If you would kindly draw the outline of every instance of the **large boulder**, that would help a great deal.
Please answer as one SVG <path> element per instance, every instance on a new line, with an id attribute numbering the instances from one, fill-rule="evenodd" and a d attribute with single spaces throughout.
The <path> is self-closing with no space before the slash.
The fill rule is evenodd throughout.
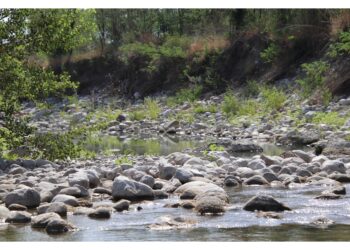
<path id="1" fill-rule="evenodd" d="M 11 192 L 6 195 L 5 199 L 5 203 L 7 207 L 11 205 L 12 204 L 19 204 L 25 206 L 29 208 L 34 208 L 40 205 L 41 199 L 39 192 L 31 188 L 24 188 L 22 189 L 18 189 Z"/>
<path id="2" fill-rule="evenodd" d="M 53 198 L 52 203 L 59 202 L 61 202 L 67 205 L 69 205 L 75 207 L 79 205 L 79 203 L 76 197 L 68 195 L 58 194 L 60 195 L 57 195 Z"/>
<path id="3" fill-rule="evenodd" d="M 54 202 L 49 204 L 41 205 L 41 206 L 37 208 L 38 214 L 48 213 L 52 213 L 52 212 L 64 217 L 67 216 L 67 206 L 62 202 Z"/>
<path id="4" fill-rule="evenodd" d="M 135 181 L 123 176 L 120 176 L 114 179 L 112 190 L 112 197 L 116 200 L 122 199 L 133 200 L 146 200 L 144 199 L 150 200 L 154 199 L 154 193 L 152 189 L 148 186 L 142 183 Z"/>
<path id="5" fill-rule="evenodd" d="M 170 180 L 174 175 L 176 171 L 176 167 L 175 167 L 171 165 L 166 165 L 164 166 L 159 166 L 159 177 L 162 179 L 166 180 Z"/>
<path id="6" fill-rule="evenodd" d="M 178 188 L 175 191 L 175 193 L 180 195 L 180 198 L 185 199 L 192 199 L 199 195 L 210 196 L 214 196 L 218 197 L 222 200 L 227 203 L 228 201 L 228 197 L 224 189 L 212 183 L 205 182 L 199 181 L 193 181 L 182 185 Z"/>
<path id="7" fill-rule="evenodd" d="M 244 206 L 243 209 L 247 211 L 271 211 L 280 212 L 286 210 L 292 210 L 272 197 L 263 195 L 258 195 L 249 200 Z"/>
<path id="8" fill-rule="evenodd" d="M 338 160 L 326 160 L 322 165 L 321 170 L 327 172 L 329 174 L 334 172 L 338 172 L 344 174 L 346 173 L 346 169 L 344 163 Z"/>
<path id="9" fill-rule="evenodd" d="M 66 221 L 62 219 L 51 219 L 47 225 L 45 229 L 48 234 L 57 234 L 64 233 L 70 231 L 71 231 L 75 228 L 73 226 Z"/>
<path id="10" fill-rule="evenodd" d="M 191 156 L 187 154 L 178 152 L 175 152 L 171 154 L 166 157 L 168 160 L 170 162 L 176 165 L 183 165 L 185 162 L 191 158 Z"/>
<path id="11" fill-rule="evenodd" d="M 211 196 L 202 196 L 197 199 L 196 198 L 195 209 L 199 214 L 203 215 L 206 214 L 219 214 L 224 212 L 225 211 L 224 206 L 225 206 L 225 202 L 221 199 L 219 197 Z"/>
<path id="12" fill-rule="evenodd" d="M 23 211 L 11 211 L 8 216 L 5 221 L 5 222 L 10 223 L 29 223 L 31 220 L 31 214 L 27 212 Z"/>
<path id="13" fill-rule="evenodd" d="M 111 217 L 111 213 L 109 208 L 104 207 L 100 207 L 98 208 L 92 212 L 88 214 L 89 217 L 95 219 L 109 219 Z"/>
<path id="14" fill-rule="evenodd" d="M 78 171 L 78 172 L 71 174 L 68 177 L 68 182 L 70 186 L 78 185 L 87 188 L 89 188 L 90 184 L 88 174 L 82 171 Z"/>
<path id="15" fill-rule="evenodd" d="M 89 192 L 88 191 L 85 187 L 76 185 L 75 186 L 62 189 L 59 193 L 59 194 L 70 195 L 76 197 L 76 198 L 87 197 L 89 196 Z"/>
<path id="16" fill-rule="evenodd" d="M 116 211 L 121 212 L 125 210 L 128 210 L 131 202 L 127 200 L 123 199 L 119 201 L 113 206 L 115 207 L 113 207 Z"/>
<path id="17" fill-rule="evenodd" d="M 45 228 L 51 220 L 56 219 L 60 219 L 60 217 L 58 214 L 54 213 L 50 212 L 52 213 L 46 213 L 38 215 L 33 217 L 31 221 L 31 227 L 36 228 Z"/>
<path id="18" fill-rule="evenodd" d="M 247 179 L 243 182 L 243 184 L 248 185 L 268 185 L 269 183 L 265 178 L 259 175 L 255 175 Z"/>
<path id="19" fill-rule="evenodd" d="M 192 180 L 191 179 L 194 175 L 188 170 L 180 168 L 178 169 L 177 169 L 175 173 L 174 178 L 176 178 L 183 184 L 188 182 Z"/>

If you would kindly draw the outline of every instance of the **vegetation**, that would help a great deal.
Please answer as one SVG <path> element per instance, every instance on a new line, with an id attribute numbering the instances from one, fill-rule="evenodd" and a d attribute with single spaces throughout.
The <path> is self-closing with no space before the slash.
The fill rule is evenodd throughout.
<path id="1" fill-rule="evenodd" d="M 158 104 L 156 100 L 150 98 L 146 98 L 144 101 L 145 108 L 149 118 L 153 120 L 157 119 L 159 115 L 161 110 L 159 105 Z"/>
<path id="2" fill-rule="evenodd" d="M 319 112 L 313 117 L 312 122 L 318 124 L 324 124 L 338 126 L 343 126 L 347 119 L 346 117 L 342 117 L 336 112 L 326 112 L 328 113 L 323 112 Z"/>
<path id="3" fill-rule="evenodd" d="M 343 55 L 344 54 L 348 55 L 350 52 L 350 32 L 348 31 L 344 31 L 346 32 L 341 32 L 339 35 L 339 41 L 330 45 L 328 53 L 328 55 L 334 58 L 335 57 L 339 55 Z"/>
<path id="4" fill-rule="evenodd" d="M 264 99 L 265 107 L 268 110 L 276 111 L 281 109 L 282 108 L 284 103 L 287 99 L 287 98 L 283 91 L 276 89 L 278 88 L 272 87 L 271 88 L 264 86 L 266 87 L 262 88 L 262 95 Z"/>
<path id="5" fill-rule="evenodd" d="M 267 48 L 260 53 L 260 56 L 262 60 L 266 63 L 270 63 L 274 61 L 280 53 L 279 48 L 275 43 L 271 43 Z"/>

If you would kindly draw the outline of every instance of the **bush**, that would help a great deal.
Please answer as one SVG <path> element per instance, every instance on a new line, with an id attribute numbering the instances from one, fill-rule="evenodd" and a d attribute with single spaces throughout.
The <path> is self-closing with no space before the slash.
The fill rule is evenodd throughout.
<path id="1" fill-rule="evenodd" d="M 265 50 L 260 53 L 260 57 L 263 61 L 263 62 L 267 63 L 271 63 L 272 62 L 276 59 L 280 52 L 280 48 L 274 43 L 271 43 Z"/>
<path id="2" fill-rule="evenodd" d="M 249 97 L 253 97 L 257 96 L 260 92 L 260 87 L 256 80 L 250 80 L 248 81 L 247 81 L 244 87 L 244 88 L 243 92 L 244 96 Z"/>
<path id="3" fill-rule="evenodd" d="M 245 116 L 243 115 L 251 116 L 257 114 L 259 109 L 259 103 L 254 100 L 248 99 L 250 100 L 245 100 L 242 105 L 241 104 L 238 111 L 238 115 L 240 115 Z"/>
<path id="4" fill-rule="evenodd" d="M 194 87 L 190 88 L 185 88 L 181 89 L 176 93 L 175 98 L 175 102 L 178 104 L 180 104 L 187 101 L 188 102 L 193 102 L 199 98 L 202 92 L 202 88 L 203 89 L 201 85 L 195 85 Z"/>
<path id="5" fill-rule="evenodd" d="M 330 45 L 329 49 L 327 54 L 332 57 L 335 57 L 339 55 L 348 54 L 350 53 L 350 33 L 349 31 L 347 32 L 341 32 L 339 35 L 339 41 L 335 43 Z"/>
<path id="6" fill-rule="evenodd" d="M 302 64 L 302 68 L 306 75 L 303 79 L 299 79 L 295 82 L 299 83 L 302 89 L 304 98 L 305 97 L 309 97 L 316 89 L 324 87 L 324 76 L 325 72 L 329 69 L 329 65 L 325 62 L 321 61 L 317 61 L 310 63 L 306 64 Z"/>
<path id="7" fill-rule="evenodd" d="M 224 100 L 222 104 L 222 110 L 227 116 L 236 115 L 239 110 L 239 103 L 238 99 L 234 95 L 232 90 L 228 90 L 225 94 L 224 96 Z"/>
<path id="8" fill-rule="evenodd" d="M 262 95 L 264 99 L 265 104 L 265 108 L 268 110 L 278 110 L 282 108 L 284 103 L 287 99 L 285 94 L 284 93 L 284 92 L 279 90 L 274 87 L 273 88 L 265 87 L 262 90 Z"/>
<path id="9" fill-rule="evenodd" d="M 154 120 L 158 118 L 161 110 L 159 105 L 158 105 L 157 101 L 150 98 L 145 98 L 144 103 L 146 110 L 147 113 L 149 118 Z"/>
<path id="10" fill-rule="evenodd" d="M 324 124 L 338 126 L 343 126 L 347 119 L 346 117 L 340 117 L 338 113 L 336 112 L 329 112 L 327 113 L 323 112 L 319 112 L 313 117 L 312 122 L 318 124 Z"/>
<path id="11" fill-rule="evenodd" d="M 146 114 L 144 110 L 136 110 L 134 111 L 133 111 L 129 113 L 130 117 L 131 120 L 136 121 L 140 121 L 145 119 L 146 118 Z"/>

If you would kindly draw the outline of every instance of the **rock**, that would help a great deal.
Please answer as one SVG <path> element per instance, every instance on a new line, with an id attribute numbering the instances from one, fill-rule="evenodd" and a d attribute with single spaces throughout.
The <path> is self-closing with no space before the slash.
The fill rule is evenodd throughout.
<path id="1" fill-rule="evenodd" d="M 10 206 L 8 207 L 10 211 L 26 211 L 27 209 L 27 207 L 19 204 L 10 204 L 12 205 L 8 205 Z"/>
<path id="2" fill-rule="evenodd" d="M 144 175 L 140 180 L 140 182 L 145 184 L 152 188 L 153 188 L 153 186 L 155 182 L 155 181 L 153 177 L 149 175 Z"/>
<path id="3" fill-rule="evenodd" d="M 54 213 L 45 213 L 37 216 L 34 216 L 31 221 L 31 227 L 36 228 L 46 228 L 46 227 L 51 220 L 55 219 L 59 219 L 61 218 L 58 214 Z"/>
<path id="4" fill-rule="evenodd" d="M 265 162 L 266 166 L 277 165 L 279 165 L 281 162 L 282 161 L 276 158 L 278 157 L 271 156 L 261 155 L 260 158 Z"/>
<path id="5" fill-rule="evenodd" d="M 274 181 L 279 181 L 279 180 L 275 174 L 273 173 L 265 172 L 267 173 L 263 173 L 262 177 L 268 182 L 270 183 Z"/>
<path id="6" fill-rule="evenodd" d="M 88 189 L 90 185 L 88 176 L 85 172 L 81 171 L 78 171 L 78 172 L 71 174 L 68 177 L 68 182 L 71 187 L 75 186 L 73 185 L 78 185 L 86 188 L 87 189 Z"/>
<path id="7" fill-rule="evenodd" d="M 184 169 L 177 169 L 173 177 L 173 178 L 177 178 L 182 184 L 189 182 L 194 175 L 188 170 Z"/>
<path id="8" fill-rule="evenodd" d="M 259 175 L 254 175 L 256 176 L 253 176 L 244 181 L 243 184 L 248 185 L 268 185 L 269 183 L 265 178 Z"/>
<path id="9" fill-rule="evenodd" d="M 236 177 L 232 176 L 228 176 L 226 177 L 225 177 L 224 181 L 224 185 L 227 187 L 236 187 L 240 186 L 240 182 L 238 181 Z"/>
<path id="10" fill-rule="evenodd" d="M 46 213 L 50 213 L 52 212 L 57 214 L 63 217 L 67 216 L 67 206 L 62 202 L 54 202 L 50 204 L 46 210 Z"/>
<path id="11" fill-rule="evenodd" d="M 114 209 L 119 212 L 121 212 L 125 210 L 128 210 L 130 205 L 130 201 L 122 199 L 123 200 L 118 201 L 114 206 Z"/>
<path id="12" fill-rule="evenodd" d="M 166 157 L 170 163 L 174 164 L 175 165 L 184 165 L 184 163 L 190 159 L 191 159 L 191 156 L 187 154 L 178 152 L 174 152 Z"/>
<path id="13" fill-rule="evenodd" d="M 253 170 L 247 167 L 240 167 L 236 169 L 236 174 L 241 178 L 249 178 L 257 174 L 256 173 L 254 170 Z"/>
<path id="14" fill-rule="evenodd" d="M 324 192 L 322 193 L 333 193 L 339 195 L 346 195 L 346 188 L 343 186 L 338 186 L 340 187 L 335 187 L 331 189 Z"/>
<path id="15" fill-rule="evenodd" d="M 155 199 L 165 199 L 169 198 L 169 196 L 165 191 L 161 190 L 154 190 Z"/>
<path id="16" fill-rule="evenodd" d="M 98 173 L 94 170 L 87 170 L 86 172 L 89 182 L 89 186 L 90 188 L 94 188 L 100 185 L 100 181 Z"/>
<path id="17" fill-rule="evenodd" d="M 22 174 L 26 172 L 27 170 L 23 167 L 22 167 L 15 164 L 13 164 L 9 167 L 11 168 L 9 172 L 7 173 L 10 174 L 14 175 L 18 174 Z M 13 167 L 13 165 L 17 165 L 16 166 L 17 167 Z"/>
<path id="18" fill-rule="evenodd" d="M 299 169 L 296 171 L 296 175 L 300 177 L 308 177 L 312 176 L 312 173 L 310 171 L 303 169 Z"/>
<path id="19" fill-rule="evenodd" d="M 128 115 L 124 113 L 119 115 L 118 116 L 116 119 L 118 122 L 122 122 L 126 121 L 126 120 L 128 117 Z"/>
<path id="20" fill-rule="evenodd" d="M 350 183 L 350 175 L 346 174 L 342 174 L 335 173 L 331 174 L 328 176 L 329 178 L 337 181 L 343 183 Z"/>
<path id="21" fill-rule="evenodd" d="M 195 209 L 200 215 L 209 214 L 219 214 L 224 212 L 225 211 L 224 206 L 225 206 L 225 202 L 217 197 L 211 196 L 209 197 L 205 196 L 196 200 Z"/>
<path id="22" fill-rule="evenodd" d="M 315 155 L 308 153 L 305 152 L 301 150 L 293 150 L 292 152 L 300 158 L 306 162 L 309 163 L 312 161 L 313 157 L 315 157 Z"/>
<path id="23" fill-rule="evenodd" d="M 249 200 L 244 206 L 243 209 L 247 211 L 269 211 L 280 212 L 286 210 L 292 210 L 272 197 L 263 195 L 258 195 Z"/>
<path id="24" fill-rule="evenodd" d="M 106 188 L 100 187 L 98 187 L 94 189 L 93 192 L 99 194 L 105 194 L 112 195 L 112 194 L 111 190 L 110 190 Z"/>
<path id="25" fill-rule="evenodd" d="M 92 208 L 82 207 L 76 207 L 74 210 L 73 215 L 88 215 L 88 214 L 93 212 L 96 210 Z"/>
<path id="26" fill-rule="evenodd" d="M 62 189 L 59 193 L 60 194 L 73 196 L 77 198 L 86 197 L 90 196 L 88 190 L 84 187 L 83 186 L 79 186 L 76 184 L 75 186 Z"/>
<path id="27" fill-rule="evenodd" d="M 326 228 L 330 225 L 334 224 L 335 223 L 334 221 L 324 217 L 320 217 L 322 218 L 317 218 L 317 219 L 311 222 L 311 225 L 321 228 Z"/>
<path id="28" fill-rule="evenodd" d="M 185 199 L 183 198 L 191 199 L 195 198 L 198 195 L 214 195 L 218 197 L 225 202 L 228 202 L 228 197 L 225 191 L 220 187 L 212 183 L 210 183 L 199 181 L 193 181 L 185 184 L 184 184 L 175 190 L 175 193 L 180 195 L 180 199 Z"/>
<path id="29" fill-rule="evenodd" d="M 265 162 L 263 160 L 259 159 L 254 159 L 256 160 L 253 160 L 249 162 L 247 167 L 253 170 L 256 170 L 266 168 Z"/>
<path id="30" fill-rule="evenodd" d="M 64 220 L 62 219 L 53 219 L 51 220 L 50 220 L 45 229 L 48 234 L 58 234 L 67 232 L 73 230 L 74 228 L 73 226 Z"/>
<path id="31" fill-rule="evenodd" d="M 305 132 L 294 130 L 295 131 L 288 132 L 285 137 L 278 138 L 278 142 L 284 144 L 301 145 L 299 146 L 308 145 L 317 142 L 319 139 L 319 134 L 315 132 L 311 131 Z"/>
<path id="32" fill-rule="evenodd" d="M 154 193 L 152 189 L 148 186 L 144 184 L 130 179 L 126 177 L 120 176 L 114 179 L 112 190 L 112 195 L 115 200 L 123 199 L 134 200 L 154 199 Z"/>
<path id="33" fill-rule="evenodd" d="M 5 222 L 10 223 L 29 223 L 31 220 L 31 214 L 27 212 L 23 211 L 11 211 L 5 221 Z"/>
<path id="34" fill-rule="evenodd" d="M 162 220 L 161 221 L 150 225 L 150 226 L 147 227 L 151 229 L 152 230 L 161 230 L 180 229 L 184 229 L 192 227 L 192 226 L 197 222 L 192 219 L 183 217 L 176 217 L 174 218 L 170 216 L 164 216 L 160 218 Z"/>
<path id="35" fill-rule="evenodd" d="M 100 207 L 95 210 L 95 211 L 88 214 L 89 217 L 95 219 L 109 219 L 111 217 L 111 213 L 109 209 L 104 207 Z"/>
<path id="36" fill-rule="evenodd" d="M 239 143 L 233 142 L 228 145 L 224 145 L 226 149 L 227 152 L 231 153 L 235 153 L 252 152 L 263 152 L 263 148 L 260 146 L 256 144 L 252 143 Z"/>
<path id="37" fill-rule="evenodd" d="M 73 206 L 74 207 L 79 206 L 78 199 L 77 201 L 76 197 L 68 195 L 59 194 L 55 196 L 52 201 L 53 203 L 57 202 L 61 202 L 67 205 Z"/>
<path id="38" fill-rule="evenodd" d="M 9 216 L 10 212 L 10 210 L 4 206 L 1 206 L 0 204 L 0 220 L 4 218 L 7 218 Z"/>
<path id="39" fill-rule="evenodd" d="M 29 208 L 34 208 L 40 205 L 41 199 L 40 194 L 35 190 L 31 188 L 26 188 L 22 189 L 18 189 L 11 192 L 6 195 L 5 199 L 5 203 L 7 207 L 11 205 L 12 204 L 17 204 L 25 206 Z"/>
<path id="40" fill-rule="evenodd" d="M 332 193 L 324 193 L 316 197 L 315 198 L 315 199 L 319 199 L 332 200 L 341 198 L 341 195 L 339 195 Z"/>
<path id="41" fill-rule="evenodd" d="M 194 205 L 193 201 L 187 200 L 182 202 L 181 201 L 180 205 L 182 208 L 187 209 L 191 209 L 195 208 L 195 203 Z"/>
<path id="42" fill-rule="evenodd" d="M 169 133 L 169 132 L 171 133 L 175 131 L 176 131 L 177 127 L 178 129 L 180 125 L 179 121 L 175 120 L 168 122 L 164 124 L 163 129 L 164 127 L 165 132 Z"/>
<path id="43" fill-rule="evenodd" d="M 166 166 L 160 166 L 160 174 L 159 172 L 160 176 L 158 176 L 162 179 L 166 180 L 170 180 L 174 175 L 177 169 L 173 166 L 172 165 L 168 165 Z"/>
<path id="44" fill-rule="evenodd" d="M 322 165 L 321 170 L 327 172 L 329 174 L 335 172 L 343 173 L 344 174 L 346 173 L 346 169 L 344 163 L 338 160 L 325 160 Z"/>

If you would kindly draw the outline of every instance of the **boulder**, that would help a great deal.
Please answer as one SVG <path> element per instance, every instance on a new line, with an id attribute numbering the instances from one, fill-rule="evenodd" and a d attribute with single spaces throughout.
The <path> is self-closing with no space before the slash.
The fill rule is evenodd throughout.
<path id="1" fill-rule="evenodd" d="M 64 220 L 62 219 L 53 219 L 51 220 L 50 220 L 45 229 L 48 234 L 58 234 L 67 232 L 73 230 L 74 228 L 73 226 Z"/>
<path id="2" fill-rule="evenodd" d="M 111 213 L 109 208 L 104 207 L 100 207 L 98 208 L 92 212 L 88 214 L 89 217 L 95 219 L 109 219 L 111 217 Z"/>
<path id="3" fill-rule="evenodd" d="M 27 212 L 23 211 L 11 211 L 5 221 L 5 222 L 10 223 L 29 223 L 31 220 L 31 214 Z"/>
<path id="4" fill-rule="evenodd" d="M 195 209 L 200 215 L 211 214 L 219 214 L 224 212 L 225 211 L 224 206 L 225 208 L 225 202 L 219 198 L 214 196 L 204 196 L 197 199 L 196 198 Z"/>
<path id="5" fill-rule="evenodd" d="M 94 189 L 93 192 L 97 194 L 104 194 L 111 195 L 112 193 L 110 189 L 105 188 L 101 187 L 98 187 Z"/>
<path id="6" fill-rule="evenodd" d="M 152 188 L 153 188 L 155 181 L 153 177 L 149 175 L 144 175 L 140 180 L 140 182 L 145 184 Z"/>
<path id="7" fill-rule="evenodd" d="M 338 172 L 344 174 L 346 173 L 346 169 L 344 163 L 338 160 L 328 160 L 324 161 L 321 167 L 321 170 L 327 172 L 329 174 L 333 173 L 334 172 Z"/>
<path id="8" fill-rule="evenodd" d="M 268 185 L 269 183 L 265 178 L 259 175 L 254 175 L 256 176 L 253 176 L 247 179 L 243 182 L 243 184 L 248 185 Z"/>
<path id="9" fill-rule="evenodd" d="M 180 169 L 177 169 L 173 177 L 173 178 L 177 178 L 182 184 L 189 182 L 194 175 L 188 170 L 179 168 Z"/>
<path id="10" fill-rule="evenodd" d="M 71 174 L 69 174 L 68 178 L 68 182 L 70 186 L 78 185 L 84 187 L 88 189 L 90 185 L 89 181 L 89 177 L 88 176 L 85 172 L 81 171 L 78 171 L 78 172 Z"/>
<path id="11" fill-rule="evenodd" d="M 123 176 L 120 176 L 114 179 L 112 190 L 112 197 L 116 200 L 122 199 L 135 200 L 141 200 L 150 199 L 150 200 L 154 199 L 154 193 L 152 189 L 148 186 L 142 183 L 135 181 Z"/>
<path id="12" fill-rule="evenodd" d="M 166 157 L 170 163 L 177 165 L 181 165 L 182 166 L 187 161 L 191 158 L 191 156 L 187 154 L 178 152 L 174 152 Z"/>
<path id="13" fill-rule="evenodd" d="M 10 212 L 10 210 L 4 206 L 1 206 L 0 204 L 0 220 L 4 218 L 7 218 L 9 216 Z"/>
<path id="14" fill-rule="evenodd" d="M 247 211 L 269 211 L 280 212 L 286 210 L 291 210 L 291 209 L 274 199 L 273 197 L 264 195 L 258 195 L 249 200 L 244 206 L 243 209 Z"/>
<path id="15" fill-rule="evenodd" d="M 114 205 L 114 209 L 119 212 L 121 212 L 125 210 L 128 210 L 130 205 L 130 201 L 123 199 L 119 201 Z"/>
<path id="16" fill-rule="evenodd" d="M 31 227 L 36 228 L 46 228 L 46 227 L 51 220 L 56 219 L 60 219 L 60 217 L 58 214 L 54 213 L 45 213 L 33 217 L 31 221 Z"/>
<path id="17" fill-rule="evenodd" d="M 228 176 L 226 176 L 224 180 L 224 185 L 227 187 L 236 187 L 240 186 L 240 182 L 237 178 L 237 177 L 230 175 Z"/>
<path id="18" fill-rule="evenodd" d="M 40 205 L 41 199 L 40 194 L 35 190 L 31 188 L 25 188 L 21 189 L 18 189 L 11 192 L 6 195 L 5 199 L 5 203 L 7 207 L 11 205 L 12 204 L 19 204 L 25 206 L 29 208 L 34 208 Z"/>
<path id="19" fill-rule="evenodd" d="M 59 194 L 57 195 L 53 198 L 52 203 L 59 202 L 61 202 L 67 205 L 69 205 L 75 207 L 79 205 L 77 198 L 73 196 L 67 195 Z"/>
<path id="20" fill-rule="evenodd" d="M 167 165 L 165 166 L 161 166 L 159 167 L 160 169 L 159 177 L 162 179 L 166 180 L 170 180 L 174 175 L 176 171 L 176 167 L 175 167 L 171 165 Z"/>
<path id="21" fill-rule="evenodd" d="M 8 209 L 11 211 L 26 211 L 27 209 L 27 207 L 19 204 L 13 204 L 9 205 Z"/>
<path id="22" fill-rule="evenodd" d="M 59 193 L 60 194 L 73 196 L 77 198 L 86 197 L 90 196 L 88 190 L 84 187 L 83 186 L 75 185 L 75 186 L 62 189 Z"/>

